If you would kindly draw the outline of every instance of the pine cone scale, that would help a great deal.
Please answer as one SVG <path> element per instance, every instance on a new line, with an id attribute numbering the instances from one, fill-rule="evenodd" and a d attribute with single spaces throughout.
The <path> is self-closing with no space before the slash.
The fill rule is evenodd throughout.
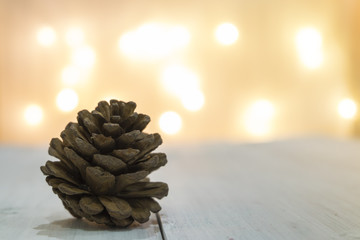
<path id="1" fill-rule="evenodd" d="M 83 110 L 79 112 L 78 115 L 77 120 L 78 118 L 78 123 L 82 126 L 86 128 L 89 133 L 101 133 L 99 126 L 99 123 L 95 117 L 87 110 Z"/>
<path id="2" fill-rule="evenodd" d="M 127 164 L 125 163 L 120 159 L 110 155 L 94 154 L 92 163 L 96 165 L 101 167 L 107 171 L 115 175 L 119 174 L 127 169 Z"/>
<path id="3" fill-rule="evenodd" d="M 113 188 L 115 184 L 115 176 L 114 176 L 108 172 L 104 171 L 102 168 L 98 167 L 87 167 L 86 170 L 86 179 L 85 179 L 87 184 L 90 188 L 96 195 L 100 195 L 107 194 L 111 193 Z"/>
<path id="4" fill-rule="evenodd" d="M 121 220 L 115 218 L 111 218 L 112 223 L 116 225 L 117 226 L 123 227 L 127 227 L 133 223 L 134 221 L 135 220 L 131 217 L 125 219 L 121 219 Z"/>
<path id="5" fill-rule="evenodd" d="M 109 105 L 106 101 L 102 101 L 98 103 L 98 107 L 95 108 L 95 110 L 99 111 L 104 117 L 107 122 L 111 121 L 110 120 L 110 109 Z"/>
<path id="6" fill-rule="evenodd" d="M 130 217 L 132 213 L 132 209 L 127 201 L 124 200 L 116 197 L 108 196 L 103 196 L 98 198 L 100 201 L 106 209 L 110 216 L 116 219 L 124 219 Z"/>
<path id="7" fill-rule="evenodd" d="M 102 127 L 104 132 L 106 136 L 112 136 L 110 137 L 115 138 L 119 136 L 123 133 L 124 133 L 124 129 L 117 123 L 104 123 Z"/>
<path id="8" fill-rule="evenodd" d="M 91 196 L 85 196 L 80 199 L 79 204 L 80 207 L 83 212 L 90 215 L 96 215 L 102 212 L 104 209 L 103 205 L 100 202 L 97 197 Z"/>
<path id="9" fill-rule="evenodd" d="M 55 162 L 47 161 L 45 165 L 46 166 L 42 166 L 41 169 L 45 175 L 48 175 L 56 177 L 64 180 L 68 182 L 72 183 L 76 185 L 80 185 L 80 183 L 75 177 L 65 170 L 65 168 L 62 164 L 61 162 Z"/>
<path id="10" fill-rule="evenodd" d="M 117 196 L 125 198 L 139 198 L 150 197 L 154 197 L 158 199 L 161 199 L 168 194 L 168 186 L 166 183 L 158 182 L 139 182 L 125 187 L 121 193 L 117 194 Z"/>
<path id="11" fill-rule="evenodd" d="M 76 152 L 71 149 L 65 146 L 64 151 L 66 155 L 66 158 L 63 159 L 71 160 L 70 161 L 74 167 L 74 168 L 71 169 L 76 169 L 80 174 L 83 179 L 86 177 L 86 169 L 89 165 L 90 166 L 89 162 L 87 161 L 83 158 L 79 156 Z"/>
<path id="12" fill-rule="evenodd" d="M 81 189 L 71 185 L 67 183 L 62 183 L 57 186 L 57 188 L 63 193 L 69 195 L 76 195 L 91 194 L 88 191 L 84 190 Z"/>
<path id="13" fill-rule="evenodd" d="M 114 192 L 119 192 L 127 186 L 137 182 L 145 178 L 149 173 L 148 171 L 137 171 L 139 172 L 123 174 L 116 177 L 114 189 Z"/>
<path id="14" fill-rule="evenodd" d="M 92 138 L 94 145 L 100 152 L 105 153 L 106 153 L 114 149 L 116 144 L 114 139 L 111 137 L 106 137 L 105 135 L 101 134 L 92 134 L 91 140 Z"/>
<path id="15" fill-rule="evenodd" d="M 85 156 L 86 157 L 90 158 L 96 153 L 98 153 L 98 150 L 92 145 L 89 142 L 78 137 L 76 137 L 75 140 L 75 144 L 73 147 L 75 151 L 81 155 Z"/>
<path id="16" fill-rule="evenodd" d="M 113 150 L 111 154 L 112 155 L 119 158 L 126 163 L 129 161 L 139 153 L 140 153 L 140 150 L 131 148 L 127 148 L 129 149 L 125 149 Z"/>

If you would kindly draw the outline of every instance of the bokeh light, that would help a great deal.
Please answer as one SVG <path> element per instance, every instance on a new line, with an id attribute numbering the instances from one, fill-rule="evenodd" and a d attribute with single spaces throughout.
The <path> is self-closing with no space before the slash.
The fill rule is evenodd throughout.
<path id="1" fill-rule="evenodd" d="M 179 141 L 216 139 L 261 141 L 297 136 L 323 134 L 341 137 L 360 136 L 360 100 L 357 61 L 360 57 L 356 37 L 360 27 L 356 22 L 359 8 L 341 3 L 290 3 L 272 4 L 266 1 L 262 2 L 262 14 L 267 16 L 265 22 L 256 18 L 257 4 L 223 4 L 210 6 L 215 12 L 197 11 L 197 4 L 157 4 L 141 5 L 133 1 L 124 7 L 122 2 L 114 2 L 110 5 L 98 3 L 85 7 L 80 4 L 65 5 L 61 4 L 52 9 L 51 2 L 43 3 L 37 1 L 17 12 L 17 3 L 5 4 L 10 10 L 4 15 L 2 33 L 4 60 L 1 69 L 0 98 L 4 99 L 0 115 L 0 141 L 29 142 L 28 138 L 19 131 L 13 135 L 10 129 L 16 113 L 27 127 L 24 116 L 26 107 L 32 103 L 40 105 L 44 115 L 41 125 L 49 118 L 56 128 L 60 128 L 64 119 L 82 108 L 92 110 L 98 101 L 111 99 L 134 100 L 141 109 L 136 109 L 155 118 L 154 130 L 151 125 L 149 131 L 161 131 L 158 125 L 161 113 L 169 110 L 177 112 L 182 120 L 182 130 L 172 138 Z M 78 105 L 69 113 L 64 113 L 57 104 L 58 93 L 65 88 L 71 88 L 76 92 Z M 256 117 L 254 103 L 261 98 L 267 98 L 273 105 L 273 118 Z M 51 134 L 57 134 L 53 128 L 40 134 L 43 140 Z M 225 123 L 209 132 L 213 124 L 221 121 Z M 21 105 L 19 110 L 13 111 L 13 104 Z M 307 91 L 306 96 L 298 91 Z"/>
<path id="2" fill-rule="evenodd" d="M 37 39 L 39 44 L 46 47 L 50 46 L 55 42 L 56 38 L 56 33 L 53 28 L 49 27 L 42 27 L 42 28 L 38 30 L 37 35 Z"/>
<path id="3" fill-rule="evenodd" d="M 322 39 L 320 32 L 313 28 L 304 28 L 299 31 L 296 36 L 296 45 L 300 60 L 302 61 L 305 66 L 311 69 L 313 69 L 319 67 L 323 62 Z"/>
<path id="4" fill-rule="evenodd" d="M 182 94 L 181 99 L 181 101 L 185 109 L 189 110 L 194 112 L 199 110 L 203 107 L 205 100 L 204 94 L 200 90 L 196 89 L 190 89 L 190 90 Z"/>
<path id="5" fill-rule="evenodd" d="M 83 43 L 84 39 L 84 34 L 82 30 L 78 28 L 70 28 L 66 33 L 66 43 L 71 47 L 75 47 L 79 46 Z"/>
<path id="6" fill-rule="evenodd" d="M 25 120 L 27 124 L 32 125 L 32 126 L 40 124 L 43 118 L 43 111 L 41 107 L 37 105 L 30 105 L 25 109 L 24 116 Z"/>
<path id="7" fill-rule="evenodd" d="M 77 94 L 74 90 L 70 89 L 64 89 L 57 95 L 56 102 L 56 103 L 58 107 L 61 111 L 67 112 L 71 111 L 77 107 L 78 103 L 78 96 Z"/>
<path id="8" fill-rule="evenodd" d="M 170 42 L 171 42 L 174 48 L 182 48 L 188 45 L 190 41 L 191 37 L 191 36 L 189 32 L 185 27 L 181 26 L 177 26 L 170 28 L 167 34 Z"/>
<path id="9" fill-rule="evenodd" d="M 257 136 L 261 136 L 265 135 L 270 132 L 271 128 L 271 121 L 274 116 L 275 111 L 273 105 L 270 101 L 263 99 L 260 100 L 258 100 L 251 105 L 247 110 L 245 114 L 245 117 L 244 122 L 246 131 L 252 135 Z"/>
<path id="10" fill-rule="evenodd" d="M 65 67 L 62 72 L 62 82 L 67 85 L 73 85 L 79 82 L 81 78 L 81 71 L 78 67 L 70 65 L 70 66 Z"/>
<path id="11" fill-rule="evenodd" d="M 184 47 L 189 43 L 190 39 L 190 34 L 186 28 L 181 26 L 169 26 L 164 24 L 154 23 L 147 23 L 132 31 L 126 33 L 122 35 L 119 41 L 119 47 L 122 52 L 129 57 L 138 59 L 149 60 L 160 59 L 165 57 L 177 50 Z"/>
<path id="12" fill-rule="evenodd" d="M 89 68 L 93 66 L 95 62 L 95 58 L 96 56 L 94 51 L 91 47 L 87 46 L 83 46 L 75 49 L 74 50 L 72 57 L 73 64 L 82 68 Z"/>
<path id="13" fill-rule="evenodd" d="M 171 111 L 169 111 L 164 113 L 160 116 L 159 123 L 160 129 L 165 133 L 170 135 L 175 134 L 179 132 L 182 126 L 182 121 L 180 115 L 175 112 Z"/>
<path id="14" fill-rule="evenodd" d="M 220 43 L 224 45 L 230 45 L 236 42 L 239 36 L 239 34 L 238 30 L 236 26 L 230 23 L 223 23 L 216 28 L 215 34 L 216 38 L 219 42 Z"/>
<path id="15" fill-rule="evenodd" d="M 191 71 L 183 66 L 176 64 L 172 64 L 174 65 L 170 65 L 164 69 L 162 76 L 162 81 L 164 86 L 167 91 L 180 97 L 184 95 L 190 90 L 199 89 L 199 80 L 196 74 Z"/>
<path id="16" fill-rule="evenodd" d="M 357 107 L 356 103 L 352 100 L 348 98 L 341 100 L 338 104 L 338 113 L 342 118 L 346 119 L 350 119 L 354 118 L 357 112 Z"/>

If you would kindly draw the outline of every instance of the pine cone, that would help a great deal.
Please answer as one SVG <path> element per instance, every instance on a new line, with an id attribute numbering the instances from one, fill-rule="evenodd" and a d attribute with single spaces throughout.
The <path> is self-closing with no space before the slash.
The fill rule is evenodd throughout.
<path id="1" fill-rule="evenodd" d="M 152 171 L 156 170 L 167 163 L 166 155 L 162 153 L 150 153 L 163 142 L 159 134 L 149 134 L 142 132 L 150 121 L 150 116 L 134 112 L 137 105 L 133 102 L 124 102 L 111 99 L 110 104 L 105 101 L 100 101 L 94 111 L 83 110 L 78 112 L 77 123 L 70 122 L 61 133 L 62 142 L 59 138 L 53 138 L 50 143 L 49 154 L 61 160 L 55 162 L 47 161 L 45 166 L 41 166 L 41 171 L 47 176 L 46 181 L 62 201 L 64 206 L 74 217 L 87 219 L 104 225 L 127 227 L 135 221 L 143 223 L 149 220 L 150 212 L 156 213 L 161 210 L 160 206 L 153 198 L 161 199 L 168 194 L 168 187 L 166 183 L 158 182 L 150 182 L 147 177 Z"/>

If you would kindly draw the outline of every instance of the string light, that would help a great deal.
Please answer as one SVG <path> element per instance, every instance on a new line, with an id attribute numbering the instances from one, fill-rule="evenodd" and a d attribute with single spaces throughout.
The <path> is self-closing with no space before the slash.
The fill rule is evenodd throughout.
<path id="1" fill-rule="evenodd" d="M 63 89 L 57 96 L 56 101 L 58 108 L 62 111 L 67 112 L 71 111 L 77 107 L 78 103 L 78 96 L 76 92 L 74 90 L 70 89 Z"/>
<path id="2" fill-rule="evenodd" d="M 169 111 L 162 114 L 159 120 L 159 124 L 160 128 L 163 132 L 171 135 L 174 134 L 178 133 L 180 130 L 182 125 L 182 121 L 180 116 L 176 112 L 170 111 Z"/>
<path id="3" fill-rule="evenodd" d="M 357 112 L 357 107 L 356 103 L 352 100 L 348 98 L 341 100 L 338 104 L 338 113 L 342 118 L 346 119 L 350 119 L 354 118 Z"/>
<path id="4" fill-rule="evenodd" d="M 270 130 L 271 125 L 271 121 L 274 115 L 274 107 L 272 103 L 267 100 L 257 100 L 259 101 L 254 102 L 248 109 L 245 114 L 245 119 L 244 123 L 245 125 L 245 129 L 251 134 L 257 136 L 261 136 L 267 134 Z"/>
<path id="5" fill-rule="evenodd" d="M 70 28 L 66 33 L 66 41 L 69 46 L 72 47 L 80 46 L 83 43 L 84 39 L 84 34 L 82 30 L 78 28 Z"/>
<path id="6" fill-rule="evenodd" d="M 76 48 L 73 53 L 72 58 L 73 64 L 82 68 L 89 68 L 93 66 L 95 62 L 95 53 L 93 49 L 91 47 L 87 46 L 81 46 L 83 47 Z"/>
<path id="7" fill-rule="evenodd" d="M 186 94 L 189 90 L 198 89 L 199 87 L 199 80 L 196 74 L 193 73 L 193 72 L 186 68 L 180 65 L 175 64 L 169 66 L 164 69 L 162 76 L 162 81 L 165 88 L 165 89 L 171 93 L 181 97 L 182 96 Z"/>
<path id="8" fill-rule="evenodd" d="M 24 116 L 26 123 L 33 126 L 36 125 L 40 124 L 43 118 L 43 111 L 41 107 L 37 105 L 30 105 L 25 109 Z"/>
<path id="9" fill-rule="evenodd" d="M 190 111 L 196 111 L 200 110 L 203 106 L 205 101 L 204 95 L 201 91 L 197 89 L 192 89 L 194 90 L 190 90 L 182 95 L 181 97 L 181 101 L 184 107 L 185 108 Z"/>
<path id="10" fill-rule="evenodd" d="M 231 23 L 223 23 L 216 28 L 215 34 L 216 38 L 219 42 L 220 43 L 224 45 L 230 45 L 236 42 L 239 36 L 239 33 L 237 27 Z"/>
<path id="11" fill-rule="evenodd" d="M 316 29 L 312 28 L 304 28 L 299 31 L 296 36 L 296 45 L 297 49 L 300 59 L 307 68 L 313 69 L 318 67 L 322 64 L 323 60 L 322 43 L 322 37 L 321 35 Z"/>
<path id="12" fill-rule="evenodd" d="M 50 46 L 55 42 L 56 36 L 56 32 L 52 29 L 54 28 L 48 27 L 43 27 L 38 31 L 37 35 L 37 39 L 39 44 L 46 47 Z"/>
<path id="13" fill-rule="evenodd" d="M 156 59 L 160 59 L 167 56 L 177 50 L 184 47 L 189 43 L 190 39 L 190 34 L 186 28 L 181 26 L 168 26 L 164 24 L 154 23 L 147 23 L 132 31 L 126 33 L 122 35 L 119 41 L 119 47 L 122 52 L 126 55 L 133 58 L 137 59 L 152 60 Z"/>
<path id="14" fill-rule="evenodd" d="M 184 108 L 190 111 L 197 111 L 199 110 L 204 106 L 205 98 L 203 93 L 200 89 L 199 84 L 199 80 L 196 74 L 184 67 L 180 65 L 175 64 L 169 66 L 164 69 L 162 76 L 162 81 L 165 89 L 170 93 L 180 98 L 181 101 Z"/>

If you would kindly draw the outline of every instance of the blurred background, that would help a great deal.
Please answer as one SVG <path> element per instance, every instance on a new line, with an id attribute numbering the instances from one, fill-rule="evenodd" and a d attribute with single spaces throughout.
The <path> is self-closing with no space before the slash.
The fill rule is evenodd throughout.
<path id="1" fill-rule="evenodd" d="M 186 1 L 158 1 L 28 0 L 0 0 L 0 144 L 47 144 L 52 137 L 58 136 L 68 122 L 76 120 L 76 113 L 82 109 L 94 109 L 98 101 L 114 99 L 137 102 L 137 112 L 149 114 L 152 120 L 146 132 L 160 132 L 166 142 L 233 141 L 263 141 L 304 136 L 327 136 L 341 138 L 360 137 L 360 123 L 358 109 L 360 98 L 360 3 L 356 0 L 306 0 L 270 1 L 262 0 Z"/>

